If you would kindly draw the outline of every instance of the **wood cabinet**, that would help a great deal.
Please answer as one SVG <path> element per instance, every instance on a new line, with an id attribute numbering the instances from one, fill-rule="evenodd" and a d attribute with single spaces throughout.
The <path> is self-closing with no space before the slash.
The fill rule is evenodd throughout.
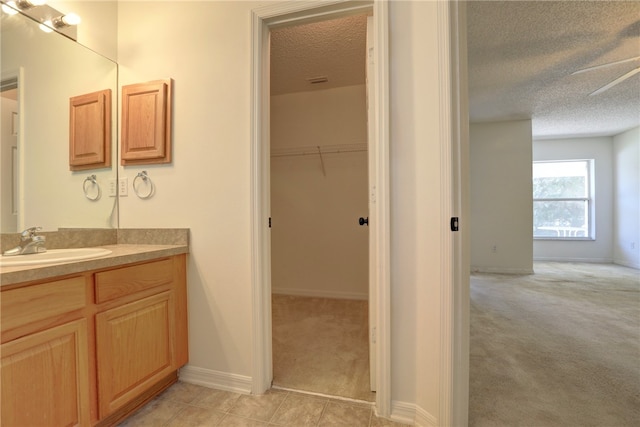
<path id="1" fill-rule="evenodd" d="M 3 291 L 0 298 L 2 341 L 0 349 L 1 405 L 1 426 L 14 426 L 89 425 L 90 417 L 89 406 L 88 335 L 87 321 L 83 311 L 89 303 L 90 282 L 86 276 L 78 276 L 35 285 L 25 286 Z"/>
<path id="2" fill-rule="evenodd" d="M 137 395 L 175 370 L 173 350 L 175 345 L 170 327 L 174 323 L 172 307 L 174 303 L 172 293 L 169 291 L 99 313 L 96 319 L 96 331 L 98 378 L 100 402 L 100 414 L 106 415 L 121 407 Z"/>
<path id="3" fill-rule="evenodd" d="M 172 79 L 161 80 L 122 86 L 121 165 L 157 164 L 171 163 L 171 154 L 172 90 Z"/>
<path id="4" fill-rule="evenodd" d="M 111 89 L 104 90 L 70 98 L 69 152 L 69 163 L 71 171 L 111 167 Z"/>
<path id="5" fill-rule="evenodd" d="M 1 422 L 3 426 L 83 426 L 90 425 L 87 331 L 86 320 L 80 319 L 75 321 L 32 334 L 2 345 L 2 390 L 2 409 Z"/>
<path id="6" fill-rule="evenodd" d="M 186 255 L 171 257 L 112 269 L 88 272 L 78 276 L 49 281 L 15 285 L 2 290 L 0 301 L 1 307 L 1 426 L 71 426 L 112 425 L 149 400 L 177 379 L 177 369 L 187 363 Z"/>

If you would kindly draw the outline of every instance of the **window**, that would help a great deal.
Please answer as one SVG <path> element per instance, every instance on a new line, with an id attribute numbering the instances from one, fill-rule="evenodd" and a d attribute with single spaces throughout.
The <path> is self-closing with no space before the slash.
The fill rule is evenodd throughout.
<path id="1" fill-rule="evenodd" d="M 593 234 L 591 225 L 592 217 L 592 196 L 591 185 L 593 160 L 568 160 L 564 161 L 533 162 L 533 221 L 533 238 L 550 239 L 593 239 Z"/>

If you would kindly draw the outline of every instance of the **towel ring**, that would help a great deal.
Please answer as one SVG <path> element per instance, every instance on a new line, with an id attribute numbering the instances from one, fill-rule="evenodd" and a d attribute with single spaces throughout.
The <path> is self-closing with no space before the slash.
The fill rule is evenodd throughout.
<path id="1" fill-rule="evenodd" d="M 100 199 L 101 197 L 101 189 L 97 181 L 95 173 L 85 178 L 83 182 L 83 191 L 86 198 L 91 201 L 96 201 Z M 93 184 L 93 186 L 97 187 L 97 192 L 94 197 L 91 197 L 88 191 L 88 188 L 87 183 Z"/>
<path id="2" fill-rule="evenodd" d="M 143 199 L 147 199 L 151 197 L 154 193 L 155 189 L 153 183 L 145 170 L 137 174 L 133 181 L 133 188 L 135 193 L 139 198 Z M 149 187 L 148 193 L 143 195 L 141 194 L 136 186 L 136 182 L 140 177 L 144 183 Z"/>

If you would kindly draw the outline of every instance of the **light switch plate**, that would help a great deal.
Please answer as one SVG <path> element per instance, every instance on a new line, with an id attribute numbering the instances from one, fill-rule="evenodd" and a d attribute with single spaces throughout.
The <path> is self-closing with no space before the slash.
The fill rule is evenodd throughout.
<path id="1" fill-rule="evenodd" d="M 117 180 L 114 178 L 112 178 L 108 180 L 108 196 L 111 197 L 116 197 L 117 193 Z"/>
<path id="2" fill-rule="evenodd" d="M 128 178 L 126 177 L 123 177 L 119 178 L 119 193 L 120 197 L 124 197 L 128 195 Z"/>

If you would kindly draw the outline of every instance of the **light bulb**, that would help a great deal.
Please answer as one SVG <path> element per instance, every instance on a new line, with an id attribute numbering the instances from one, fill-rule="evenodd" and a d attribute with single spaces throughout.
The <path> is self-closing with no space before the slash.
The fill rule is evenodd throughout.
<path id="1" fill-rule="evenodd" d="M 69 13 L 70 14 L 63 15 L 52 19 L 51 21 L 53 28 L 59 29 L 70 26 L 79 24 L 81 22 L 81 18 L 77 14 Z"/>
<path id="2" fill-rule="evenodd" d="M 62 17 L 62 20 L 65 24 L 70 25 L 78 25 L 81 21 L 81 17 L 74 13 L 68 13 Z"/>
<path id="3" fill-rule="evenodd" d="M 52 26 L 53 26 L 52 22 L 49 20 L 42 23 L 39 26 L 40 29 L 46 33 L 51 33 L 53 30 Z"/>
<path id="4" fill-rule="evenodd" d="M 2 5 L 2 11 L 7 14 L 10 15 L 14 15 L 18 13 L 17 6 L 15 2 L 16 1 L 12 1 Z"/>

